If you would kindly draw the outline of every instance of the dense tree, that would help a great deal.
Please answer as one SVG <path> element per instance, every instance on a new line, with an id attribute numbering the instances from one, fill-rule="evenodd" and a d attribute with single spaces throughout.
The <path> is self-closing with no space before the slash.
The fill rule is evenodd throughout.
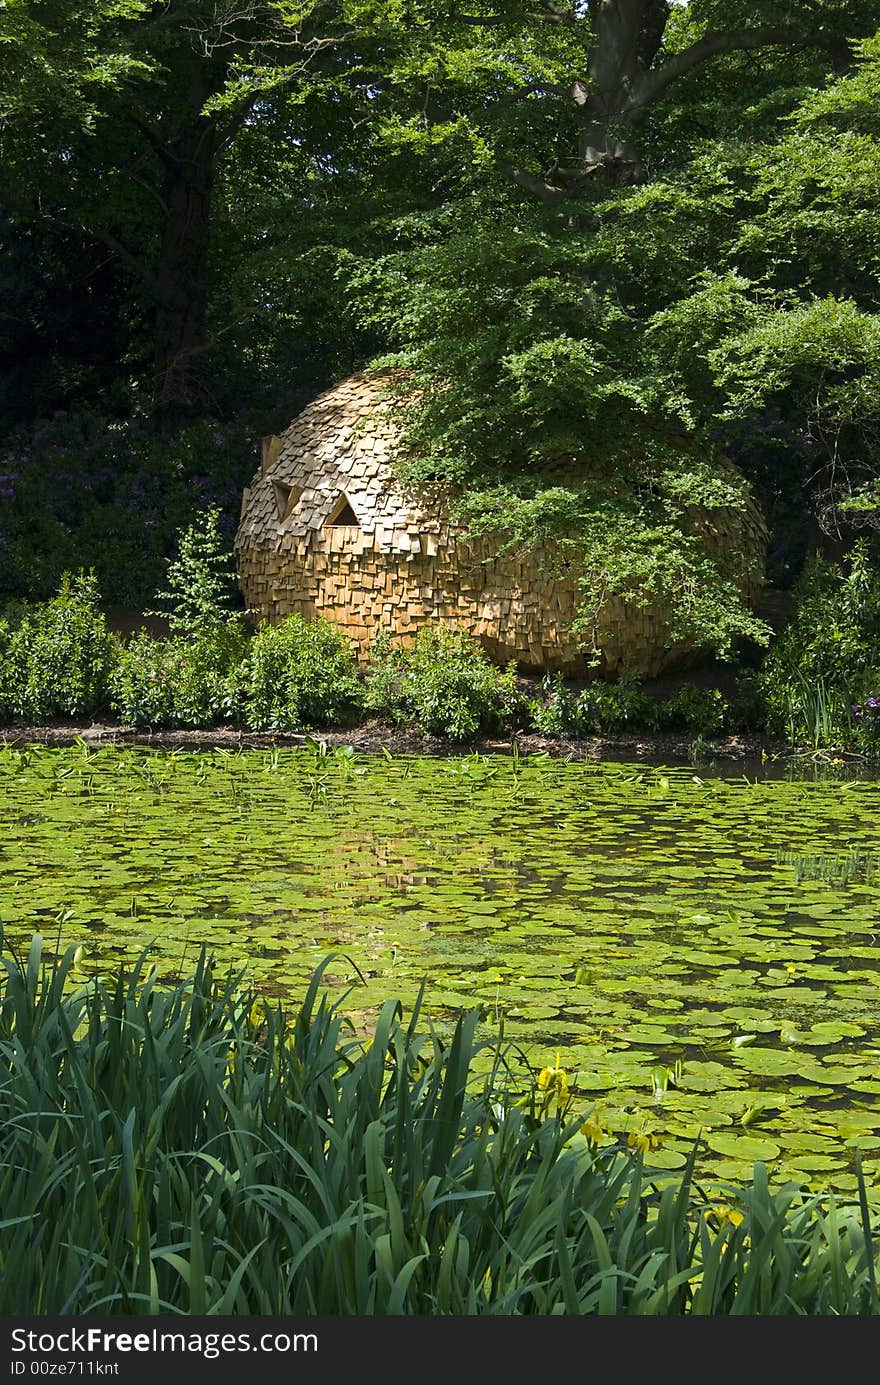
<path id="1" fill-rule="evenodd" d="M 101 395 L 109 401 L 117 392 L 120 358 L 127 345 L 124 323 L 126 283 L 108 251 L 81 233 L 31 224 L 26 227 L 6 217 L 0 217 L 0 390 L 0 426 L 21 423 L 51 411 L 59 401 Z"/>
<path id="2" fill-rule="evenodd" d="M 706 354 L 716 389 L 716 411 L 730 418 L 747 417 L 758 408 L 782 416 L 809 446 L 809 497 L 823 529 L 841 537 L 852 523 L 876 522 L 880 461 L 880 249 L 877 232 L 880 209 L 880 39 L 857 45 L 858 70 L 807 97 L 798 107 L 783 134 L 759 166 L 749 162 L 752 211 L 730 249 L 731 266 L 739 264 L 733 294 L 751 299 L 749 312 L 740 312 L 741 329 L 720 338 Z"/>
<path id="3" fill-rule="evenodd" d="M 459 484 L 469 521 L 513 543 L 565 537 L 596 591 L 673 598 L 680 632 L 722 647 L 758 628 L 735 594 L 741 554 L 711 560 L 690 520 L 694 507 L 743 506 L 745 490 L 721 452 L 739 461 L 787 535 L 808 506 L 830 530 L 875 515 L 877 380 L 876 0 L 472 0 L 292 0 L 288 3 L 124 0 L 23 0 L 0 11 L 0 199 L 9 289 L 0 342 L 21 358 L 6 398 L 6 420 L 93 393 L 105 407 L 150 403 L 167 430 L 204 415 L 230 417 L 248 407 L 255 431 L 277 428 L 310 393 L 373 356 L 407 367 L 409 471 Z M 787 555 L 773 573 L 788 578 L 800 559 Z"/>
<path id="4" fill-rule="evenodd" d="M 206 320 L 210 278 L 209 256 L 218 166 L 236 137 L 276 93 L 293 91 L 300 103 L 332 91 L 342 48 L 354 31 L 338 5 L 312 0 L 280 6 L 261 0 L 216 5 L 210 0 L 177 0 L 171 5 L 143 0 L 91 0 L 85 5 L 64 0 L 25 0 L 0 16 L 0 39 L 11 58 L 0 92 L 0 196 L 21 223 L 42 222 L 84 235 L 105 247 L 130 276 L 134 322 L 143 322 L 150 364 L 147 379 L 160 413 L 172 423 L 204 411 L 209 399 L 204 357 L 210 346 Z"/>
<path id="5" fill-rule="evenodd" d="M 395 226 L 399 248 L 379 262 L 360 262 L 351 275 L 368 320 L 400 348 L 395 360 L 417 374 L 418 402 L 409 412 L 412 470 L 468 484 L 461 511 L 516 543 L 576 532 L 588 593 L 612 589 L 635 600 L 666 596 L 674 601 L 679 632 L 722 649 L 755 626 L 734 594 L 735 554 L 720 564 L 708 558 L 692 521 L 694 507 L 743 504 L 735 477 L 719 463 L 719 433 L 731 438 L 732 419 L 759 424 L 785 404 L 787 456 L 809 466 L 809 436 L 783 368 L 785 329 L 798 336 L 797 313 L 782 321 L 786 254 L 758 254 L 762 219 L 772 220 L 775 179 L 783 166 L 790 127 L 853 54 L 844 36 L 867 31 L 874 6 L 694 5 L 679 7 L 609 2 L 539 17 L 527 52 L 504 47 L 504 61 L 520 61 L 520 88 L 487 99 L 485 77 L 472 89 L 471 72 L 488 70 L 492 23 L 481 23 L 469 63 L 460 51 L 444 93 L 436 79 L 426 122 L 459 141 L 466 130 L 479 171 L 438 212 L 403 219 Z M 812 301 L 802 305 L 805 340 L 818 311 Z M 768 363 L 774 339 L 777 345 L 775 392 Z M 766 339 L 763 363 L 755 370 L 761 331 Z M 844 303 L 833 310 L 845 321 L 853 317 Z M 748 447 L 737 447 L 736 457 L 749 463 Z M 696 108 L 699 128 L 687 128 Z"/>

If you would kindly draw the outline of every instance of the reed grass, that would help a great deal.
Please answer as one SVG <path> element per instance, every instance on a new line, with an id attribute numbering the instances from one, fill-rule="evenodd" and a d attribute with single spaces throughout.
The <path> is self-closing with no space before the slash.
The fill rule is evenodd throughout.
<path id="1" fill-rule="evenodd" d="M 795 746 L 807 744 L 813 751 L 852 743 L 855 726 L 852 709 L 846 696 L 838 689 L 832 687 L 822 678 L 810 680 L 798 671 L 784 691 L 786 711 L 786 733 L 789 744 Z"/>
<path id="2" fill-rule="evenodd" d="M 681 1177 L 652 1173 L 641 1154 L 588 1141 L 572 1108 L 516 1075 L 499 1040 L 477 1073 L 476 1015 L 463 1015 L 445 1040 L 414 1011 L 407 1022 L 394 1001 L 381 1008 L 370 1043 L 354 1034 L 322 990 L 322 966 L 294 1014 L 262 1000 L 240 976 L 218 977 L 204 955 L 187 982 L 164 987 L 140 964 L 107 981 L 76 982 L 74 953 L 48 958 L 37 936 L 25 958 L 3 952 L 0 991 L 0 1312 L 7 1315 L 56 1314 L 873 1314 L 878 1306 L 868 1199 L 850 1206 L 771 1185 L 761 1164 L 750 1186 L 720 1196 L 695 1182 L 692 1161 Z"/>

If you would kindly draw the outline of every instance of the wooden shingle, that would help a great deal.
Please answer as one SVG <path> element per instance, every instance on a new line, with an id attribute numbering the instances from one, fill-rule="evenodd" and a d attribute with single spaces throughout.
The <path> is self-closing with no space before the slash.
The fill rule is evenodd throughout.
<path id="1" fill-rule="evenodd" d="M 327 618 L 343 628 L 360 654 L 367 654 L 375 634 L 384 630 L 408 643 L 424 625 L 446 624 L 470 630 L 500 663 L 515 659 L 520 666 L 575 674 L 587 671 L 582 644 L 571 630 L 584 576 L 573 564 L 560 575 L 548 572 L 535 552 L 498 554 L 488 538 L 466 539 L 434 495 L 405 493 L 393 470 L 399 437 L 387 376 L 356 375 L 314 400 L 279 437 L 266 440 L 261 468 L 244 494 L 235 547 L 240 583 L 247 604 L 258 620 L 276 621 L 293 612 Z M 687 656 L 688 645 L 670 640 L 667 613 L 661 604 L 638 609 L 614 597 L 604 601 L 598 619 L 604 673 L 610 675 L 625 667 L 649 677 Z M 767 529 L 754 506 L 744 510 L 713 510 L 711 518 L 695 511 L 694 524 L 718 548 L 744 548 L 763 558 Z M 331 522 L 340 513 L 358 524 Z"/>

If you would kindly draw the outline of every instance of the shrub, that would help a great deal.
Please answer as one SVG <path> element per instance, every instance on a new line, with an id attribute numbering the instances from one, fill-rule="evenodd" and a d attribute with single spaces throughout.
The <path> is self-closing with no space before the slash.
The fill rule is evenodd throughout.
<path id="1" fill-rule="evenodd" d="M 9 661 L 9 651 L 12 635 L 12 626 L 10 621 L 4 617 L 0 617 L 0 723 L 8 720 L 14 715 L 11 691 L 11 667 Z"/>
<path id="2" fill-rule="evenodd" d="M 277 625 L 262 624 L 250 642 L 245 659 L 235 677 L 237 706 L 243 721 L 254 730 L 295 730 L 317 725 L 327 725 L 350 722 L 363 703 L 363 687 L 349 641 L 335 626 L 321 618 L 311 621 L 293 613 Z"/>
<path id="3" fill-rule="evenodd" d="M 121 651 L 111 682 L 110 693 L 113 708 L 125 722 L 139 726 L 162 727 L 202 727 L 233 718 L 236 710 L 235 671 L 244 655 L 246 636 L 241 628 L 231 625 L 185 638 L 158 640 L 141 630 Z"/>
<path id="4" fill-rule="evenodd" d="M 513 663 L 503 672 L 491 663 L 481 646 L 467 632 L 446 627 L 423 627 L 410 648 L 392 644 L 388 637 L 380 637 L 374 646 L 365 706 L 397 723 L 414 722 L 427 733 L 463 742 L 485 732 L 516 725 L 525 713 L 525 702 L 517 688 Z"/>
<path id="5" fill-rule="evenodd" d="M 729 729 L 733 732 L 761 731 L 766 729 L 768 714 L 766 700 L 759 679 L 752 673 L 745 673 L 738 678 L 729 705 L 727 717 Z"/>
<path id="6" fill-rule="evenodd" d="M 697 687 L 692 685 L 685 685 L 678 689 L 668 698 L 660 702 L 656 710 L 658 729 L 684 730 L 700 736 L 712 736 L 720 734 L 725 728 L 729 711 L 727 702 L 719 689 Z"/>
<path id="7" fill-rule="evenodd" d="M 178 528 L 191 522 L 206 505 L 222 507 L 225 531 L 233 533 L 243 486 L 255 467 L 253 429 L 243 423 L 200 422 L 171 438 L 160 436 L 143 418 L 107 418 L 87 408 L 58 411 L 53 418 L 17 429 L 0 452 L 0 601 L 7 596 L 50 597 L 65 569 L 94 568 L 105 600 L 140 605 L 147 602 L 161 580 Z"/>
<path id="8" fill-rule="evenodd" d="M 609 733 L 629 729 L 651 728 L 654 723 L 654 708 L 650 699 L 642 690 L 637 679 L 626 675 L 614 683 L 595 682 L 576 695 L 567 687 L 561 675 L 543 680 L 544 701 L 534 701 L 530 707 L 533 727 L 544 735 L 578 738 L 589 735 Z"/>
<path id="9" fill-rule="evenodd" d="M 107 630 L 105 618 L 99 607 L 99 590 L 94 574 L 80 573 L 74 577 L 66 573 L 54 599 L 20 613 L 16 622 L 5 622 L 0 647 L 3 663 L 0 673 L 0 701 L 14 718 L 41 720 L 56 716 L 88 715 L 107 706 L 109 684 L 119 656 L 119 641 Z"/>
<path id="10" fill-rule="evenodd" d="M 577 738 L 589 733 L 585 728 L 579 698 L 565 684 L 563 677 L 560 673 L 554 677 L 547 676 L 542 681 L 543 700 L 533 700 L 530 704 L 530 720 L 532 728 L 539 733 L 550 737 Z"/>
<path id="11" fill-rule="evenodd" d="M 876 748 L 872 718 L 856 715 L 880 687 L 880 571 L 868 542 L 862 538 L 853 545 L 845 568 L 816 556 L 808 562 L 796 588 L 797 605 L 794 616 L 767 656 L 759 680 L 767 704 L 769 729 L 787 736 L 794 744 L 847 745 L 856 748 Z"/>
<path id="12" fill-rule="evenodd" d="M 174 633 L 200 636 L 211 634 L 242 621 L 245 613 L 232 609 L 232 599 L 236 589 L 232 554 L 225 548 L 221 530 L 221 515 L 218 508 L 212 507 L 178 534 L 178 554 L 167 564 L 166 587 L 156 595 L 166 605 L 163 611 L 153 613 L 164 615 Z"/>
<path id="13" fill-rule="evenodd" d="M 851 717 L 850 725 L 854 730 L 857 738 L 862 744 L 873 748 L 880 745 L 880 676 L 874 682 L 875 691 L 863 697 L 861 702 L 849 706 L 849 713 Z M 847 708 L 843 709 L 843 716 L 847 715 Z"/>
<path id="14" fill-rule="evenodd" d="M 156 595 L 167 604 L 163 613 L 176 637 L 166 641 L 152 639 L 144 630 L 122 651 L 112 685 L 113 706 L 127 723 L 157 727 L 205 727 L 236 716 L 236 671 L 243 658 L 247 644 L 243 612 L 232 609 L 234 586 L 231 555 L 224 547 L 219 509 L 210 508 L 178 535 L 178 555 L 167 564 L 166 588 Z"/>
<path id="15" fill-rule="evenodd" d="M 650 698 L 643 692 L 637 678 L 626 674 L 615 683 L 594 682 L 581 693 L 579 700 L 582 716 L 586 725 L 598 732 L 610 732 L 653 727 L 654 708 Z"/>

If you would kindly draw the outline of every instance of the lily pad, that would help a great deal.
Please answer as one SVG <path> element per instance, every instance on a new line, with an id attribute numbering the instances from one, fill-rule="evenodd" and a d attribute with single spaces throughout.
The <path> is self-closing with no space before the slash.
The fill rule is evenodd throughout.
<path id="1" fill-rule="evenodd" d="M 649 1151 L 645 1158 L 645 1162 L 648 1169 L 677 1170 L 683 1168 L 687 1161 L 687 1156 L 681 1152 L 670 1149 L 657 1148 Z"/>
<path id="2" fill-rule="evenodd" d="M 730 1133 L 723 1131 L 710 1133 L 706 1137 L 709 1147 L 717 1153 L 727 1157 L 753 1162 L 773 1160 L 779 1156 L 780 1146 L 772 1140 L 751 1135 Z"/>
<path id="3" fill-rule="evenodd" d="M 190 965 L 204 939 L 221 967 L 246 965 L 268 993 L 298 1000 L 314 967 L 328 951 L 347 954 L 328 979 L 333 996 L 350 989 L 362 1009 L 394 995 L 408 1007 L 426 979 L 423 1016 L 448 1033 L 453 1013 L 478 1004 L 487 1043 L 503 1016 L 506 1036 L 539 1069 L 558 1048 L 580 1101 L 595 1093 L 667 1124 L 669 1139 L 686 1139 L 701 1129 L 780 1145 L 779 1170 L 788 1152 L 830 1158 L 829 1178 L 852 1173 L 839 1133 L 847 1116 L 867 1116 L 880 1087 L 876 1054 L 880 968 L 875 889 L 800 879 L 777 853 L 828 856 L 880 850 L 875 785 L 710 778 L 710 771 L 605 764 L 519 761 L 514 795 L 508 758 L 357 757 L 347 766 L 322 765 L 327 794 L 309 792 L 315 756 L 295 750 L 236 755 L 109 748 L 89 753 L 38 748 L 0 750 L 5 933 L 23 946 L 36 920 L 53 936 L 59 911 L 74 908 L 60 942 L 87 942 L 90 967 L 107 969 L 151 946 L 163 976 Z M 751 1164 L 711 1149 L 700 1156 L 699 1174 Z M 660 1065 L 672 1073 L 666 1091 L 655 1102 L 650 1070 Z M 880 1151 L 868 1143 L 863 1151 L 869 1179 L 880 1173 Z M 850 1138 L 876 1139 L 875 1127 L 856 1123 Z M 824 1141 L 824 1148 L 786 1146 L 798 1136 Z M 733 1049 L 731 1039 L 749 1035 L 756 1039 Z"/>

